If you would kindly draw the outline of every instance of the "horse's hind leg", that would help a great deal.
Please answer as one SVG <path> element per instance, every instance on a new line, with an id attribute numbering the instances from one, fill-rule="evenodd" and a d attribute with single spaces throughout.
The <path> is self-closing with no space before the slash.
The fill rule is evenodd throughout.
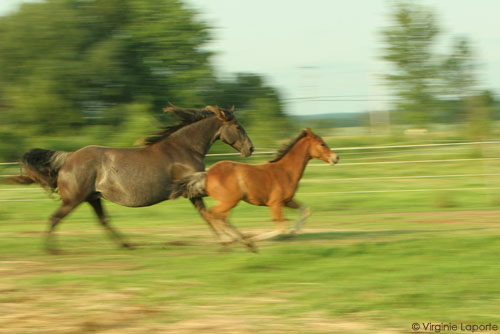
<path id="1" fill-rule="evenodd" d="M 48 252 L 55 254 L 59 252 L 53 245 L 53 238 L 54 232 L 57 226 L 63 218 L 69 214 L 69 213 L 81 203 L 70 203 L 66 202 L 50 217 L 49 222 L 49 229 L 46 236 L 45 243 L 45 247 Z"/>
<path id="2" fill-rule="evenodd" d="M 117 231 L 111 227 L 107 220 L 102 204 L 102 203 L 100 198 L 92 198 L 87 200 L 88 202 L 93 208 L 101 224 L 107 231 L 112 237 L 115 241 L 125 248 L 132 248 L 130 244 L 126 243 Z"/>
<path id="3" fill-rule="evenodd" d="M 306 206 L 292 199 L 289 202 L 285 203 L 285 207 L 296 209 L 300 209 L 300 215 L 299 219 L 295 222 L 295 225 L 292 231 L 294 233 L 295 233 L 299 232 L 302 226 L 307 220 L 307 219 L 310 215 L 310 209 Z"/>

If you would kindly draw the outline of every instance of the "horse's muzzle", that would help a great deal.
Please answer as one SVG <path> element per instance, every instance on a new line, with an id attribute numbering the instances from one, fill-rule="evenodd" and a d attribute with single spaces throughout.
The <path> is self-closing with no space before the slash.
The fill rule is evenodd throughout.
<path id="1" fill-rule="evenodd" d="M 250 148 L 243 150 L 240 151 L 241 156 L 245 158 L 251 156 L 254 151 L 254 147 L 252 145 Z"/>
<path id="2" fill-rule="evenodd" d="M 254 151 L 254 149 L 253 145 L 249 145 L 239 150 L 241 156 L 245 158 L 251 156 Z"/>

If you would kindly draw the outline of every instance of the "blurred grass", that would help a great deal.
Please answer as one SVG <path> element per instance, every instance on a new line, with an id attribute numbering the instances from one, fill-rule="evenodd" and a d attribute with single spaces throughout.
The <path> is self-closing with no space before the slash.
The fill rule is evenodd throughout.
<path id="1" fill-rule="evenodd" d="M 82 205 L 63 222 L 58 231 L 57 241 L 64 254 L 60 256 L 48 256 L 41 247 L 47 219 L 59 204 L 53 200 L 26 202 L 0 202 L 0 306 L 5 310 L 0 317 L 0 327 L 9 333 L 276 333 L 284 332 L 309 333 L 409 332 L 412 322 L 455 323 L 500 323 L 500 289 L 496 283 L 500 270 L 497 259 L 500 242 L 498 192 L 484 189 L 499 186 L 499 176 L 391 179 L 395 177 L 479 174 L 500 173 L 500 160 L 405 164 L 349 165 L 358 162 L 405 161 L 440 159 L 467 159 L 481 157 L 500 157 L 495 144 L 481 148 L 470 146 L 441 147 L 430 149 L 395 149 L 339 152 L 341 163 L 334 168 L 314 159 L 306 170 L 297 198 L 311 207 L 312 215 L 303 232 L 292 238 L 279 238 L 259 243 L 260 254 L 250 254 L 240 244 L 221 249 L 188 201 L 182 199 L 139 209 L 127 208 L 105 202 L 111 221 L 138 249 L 131 251 L 118 249 L 105 235 L 87 205 Z M 243 231 L 258 232 L 272 229 L 268 209 L 242 203 L 232 212 L 232 222 Z M 46 193 L 38 188 L 1 185 L 0 200 L 47 199 Z M 368 193 L 364 191 L 412 190 L 429 189 L 422 192 L 390 192 Z M 258 155 L 247 162 L 255 163 L 270 158 Z M 298 213 L 287 209 L 285 215 L 294 220 Z M 1 173 L 14 172 L 12 165 Z M 441 190 L 471 188 L 463 191 Z"/>

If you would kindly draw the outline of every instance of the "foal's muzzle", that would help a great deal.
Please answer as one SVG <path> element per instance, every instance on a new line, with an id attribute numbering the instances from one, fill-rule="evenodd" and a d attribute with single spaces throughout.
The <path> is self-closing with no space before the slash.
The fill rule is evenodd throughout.
<path id="1" fill-rule="evenodd" d="M 337 164 L 340 159 L 340 158 L 337 154 L 333 153 L 328 157 L 328 160 L 329 164 L 333 166 L 333 165 Z"/>

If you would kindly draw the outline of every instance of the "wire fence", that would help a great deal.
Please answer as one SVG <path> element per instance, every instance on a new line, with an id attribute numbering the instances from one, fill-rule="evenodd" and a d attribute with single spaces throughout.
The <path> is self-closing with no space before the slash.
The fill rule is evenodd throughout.
<path id="1" fill-rule="evenodd" d="M 359 156 L 368 153 L 378 153 L 376 157 L 350 157 L 347 162 L 343 160 L 335 168 L 372 166 L 376 168 L 388 165 L 399 165 L 416 164 L 433 164 L 437 165 L 467 163 L 481 163 L 478 167 L 481 171 L 470 173 L 455 173 L 435 175 L 430 174 L 377 176 L 376 170 L 373 175 L 365 175 L 365 171 L 359 170 L 364 175 L 345 177 L 319 177 L 305 175 L 301 181 L 305 184 L 324 183 L 349 183 L 363 186 L 368 181 L 377 181 L 384 182 L 384 189 L 368 189 L 344 191 L 301 191 L 300 195 L 362 194 L 385 193 L 401 193 L 447 191 L 496 191 L 500 189 L 487 180 L 500 176 L 500 163 L 497 167 L 499 172 L 492 171 L 490 167 L 484 167 L 488 164 L 497 162 L 500 158 L 500 151 L 498 156 L 491 157 L 435 159 L 421 159 L 380 161 L 387 159 L 413 157 L 418 150 L 433 150 L 447 148 L 454 148 L 478 145 L 482 147 L 500 144 L 500 141 L 484 141 L 482 142 L 459 142 L 410 145 L 395 145 L 360 147 L 346 147 L 336 148 L 334 152 L 357 152 Z M 419 181 L 438 179 L 457 179 L 465 178 L 482 182 L 471 185 L 455 187 L 430 187 L 411 189 L 404 188 L 392 189 L 385 189 L 386 182 L 392 181 L 415 180 Z M 20 202 L 49 200 L 51 199 L 34 198 L 30 194 L 44 192 L 39 188 L 24 188 L 8 186 L 0 186 L 0 202 Z M 0 168 L 7 169 L 9 173 L 2 173 L 0 177 L 6 177 L 16 174 L 19 170 L 17 162 L 0 162 Z M 239 153 L 220 153 L 216 154 L 209 154 L 206 156 L 226 158 L 239 155 Z M 263 151 L 252 154 L 257 158 L 276 153 L 271 151 Z M 308 167 L 329 167 L 327 163 L 308 163 Z M 408 154 L 390 155 L 388 153 L 400 152 L 403 150 Z M 9 196 L 17 192 L 22 192 L 23 197 Z M 356 159 L 375 159 L 379 161 L 355 161 Z M 245 161 L 253 162 L 247 158 Z"/>

